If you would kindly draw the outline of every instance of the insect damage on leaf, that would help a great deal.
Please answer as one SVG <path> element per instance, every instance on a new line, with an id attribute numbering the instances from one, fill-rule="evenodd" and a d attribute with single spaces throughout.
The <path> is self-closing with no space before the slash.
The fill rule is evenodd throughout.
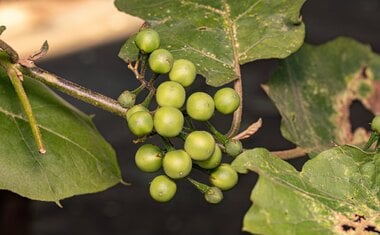
<path id="1" fill-rule="evenodd" d="M 377 218 L 373 217 L 371 218 L 364 215 L 357 214 L 353 214 L 350 218 L 348 218 L 341 214 L 337 215 L 337 219 L 336 230 L 337 234 L 364 234 L 362 235 L 369 234 L 380 234 L 380 227 L 374 224 L 373 221 Z"/>
<path id="2" fill-rule="evenodd" d="M 332 118 L 333 122 L 337 124 L 340 128 L 335 129 L 336 140 L 338 143 L 355 144 L 360 144 L 366 141 L 369 137 L 369 133 L 367 133 L 363 127 L 357 128 L 353 133 L 352 130 L 350 120 L 350 106 L 354 100 L 358 100 L 368 109 L 372 111 L 371 106 L 369 100 L 377 97 L 374 87 L 375 84 L 380 82 L 374 80 L 372 70 L 366 66 L 363 66 L 359 71 L 350 78 L 346 78 L 347 84 L 347 88 L 335 96 L 333 106 L 336 111 Z M 376 100 L 379 102 L 380 100 Z"/>

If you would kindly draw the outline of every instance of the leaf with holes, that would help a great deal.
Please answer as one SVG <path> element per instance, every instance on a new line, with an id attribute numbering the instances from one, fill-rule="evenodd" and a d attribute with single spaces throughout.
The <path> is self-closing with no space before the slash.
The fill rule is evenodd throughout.
<path id="1" fill-rule="evenodd" d="M 347 38 L 339 38 L 335 40 L 320 46 L 305 45 L 296 53 L 280 62 L 280 66 L 269 82 L 264 88 L 279 110 L 282 117 L 282 123 L 281 130 L 284 137 L 306 150 L 312 156 L 330 147 L 335 143 L 342 144 L 362 144 L 367 140 L 369 135 L 364 128 L 359 128 L 352 134 L 349 118 L 349 110 L 351 102 L 358 99 L 366 108 L 375 113 L 380 113 L 380 56 L 372 52 L 368 46 Z"/>
<path id="2" fill-rule="evenodd" d="M 198 72 L 205 77 L 208 84 L 215 86 L 220 86 L 240 77 L 240 70 L 239 65 L 259 59 L 270 58 L 284 58 L 296 50 L 302 45 L 304 37 L 304 26 L 300 17 L 300 10 L 305 0 L 272 0 L 268 1 L 256 0 L 235 1 L 229 0 L 172 0 L 162 1 L 140 0 L 116 0 L 115 3 L 118 9 L 139 17 L 147 21 L 159 32 L 161 39 L 161 46 L 171 51 L 176 59 L 181 58 L 189 59 L 196 64 Z M 126 61 L 136 61 L 137 49 L 131 37 L 121 49 L 119 56 Z"/>
<path id="3" fill-rule="evenodd" d="M 241 173 L 253 171 L 259 174 L 259 179 L 252 192 L 251 197 L 253 204 L 245 216 L 243 223 L 243 230 L 256 234 L 287 235 L 294 235 L 363 234 L 380 232 L 380 154 L 365 152 L 355 146 L 342 146 L 327 150 L 307 162 L 303 167 L 302 171 L 298 172 L 293 166 L 273 155 L 268 150 L 260 148 L 246 151 L 237 157 L 231 166 Z"/>
<path id="4" fill-rule="evenodd" d="M 50 90 L 38 82 L 25 78 L 23 84 L 30 100 L 35 115 L 40 128 L 47 152 L 43 155 L 39 154 L 33 138 L 29 124 L 20 103 L 10 82 L 5 74 L 0 72 L 0 189 L 10 190 L 25 197 L 37 200 L 60 202 L 59 200 L 75 195 L 102 191 L 120 182 L 121 176 L 114 150 L 101 136 L 95 128 L 89 117 L 80 112 L 64 101 Z"/>

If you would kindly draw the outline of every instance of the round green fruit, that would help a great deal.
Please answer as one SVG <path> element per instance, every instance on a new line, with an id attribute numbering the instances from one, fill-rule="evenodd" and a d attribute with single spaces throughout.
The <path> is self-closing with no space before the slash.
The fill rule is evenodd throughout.
<path id="1" fill-rule="evenodd" d="M 217 144 L 215 144 L 215 149 L 213 153 L 209 158 L 209 159 L 202 161 L 196 161 L 195 163 L 201 167 L 201 168 L 206 169 L 213 169 L 220 165 L 222 158 L 222 154 L 221 150 Z"/>
<path id="2" fill-rule="evenodd" d="M 137 95 L 132 92 L 128 90 L 124 90 L 119 96 L 118 99 L 117 99 L 120 105 L 125 108 L 130 108 L 135 105 L 136 96 Z"/>
<path id="3" fill-rule="evenodd" d="M 225 146 L 225 151 L 229 156 L 234 157 L 238 156 L 242 151 L 243 149 L 242 144 L 240 140 L 235 140 L 231 139 L 227 141 L 224 146 Z"/>
<path id="4" fill-rule="evenodd" d="M 154 127 L 158 134 L 165 137 L 174 137 L 178 135 L 181 131 L 183 127 L 184 122 L 184 118 L 182 113 L 179 109 L 172 107 L 159 107 L 161 108 L 157 109 L 154 115 L 153 124 L 154 122 Z"/>
<path id="5" fill-rule="evenodd" d="M 177 108 L 181 108 L 185 102 L 186 94 L 185 90 L 182 85 L 176 82 L 172 81 L 167 81 L 162 83 L 158 86 L 158 87 L 156 91 L 156 100 L 159 106 L 168 106 Z"/>
<path id="6" fill-rule="evenodd" d="M 163 167 L 165 174 L 174 179 L 177 179 L 185 177 L 189 174 L 192 168 L 192 161 L 189 155 L 183 150 L 173 150 L 166 153 L 163 159 Z"/>
<path id="7" fill-rule="evenodd" d="M 161 149 L 157 146 L 150 144 L 143 144 L 137 151 L 135 155 L 135 162 L 137 166 L 141 171 L 148 172 L 154 172 L 160 169 L 162 165 L 162 157 L 163 157 Z"/>
<path id="8" fill-rule="evenodd" d="M 138 111 L 131 115 L 128 121 L 128 126 L 131 132 L 135 135 L 139 137 L 144 136 L 151 133 L 153 129 L 153 119 L 150 113 L 145 111 Z"/>
<path id="9" fill-rule="evenodd" d="M 238 94 L 234 89 L 227 87 L 226 87 L 217 91 L 214 96 L 215 107 L 220 113 L 225 114 L 230 114 L 234 112 L 239 107 L 240 103 L 240 98 Z"/>
<path id="10" fill-rule="evenodd" d="M 196 77 L 196 68 L 194 64 L 190 61 L 185 59 L 179 59 L 174 61 L 173 66 L 170 72 L 169 73 L 169 78 L 171 81 L 175 81 L 179 83 L 184 87 L 187 87 L 191 85 L 194 81 Z"/>
<path id="11" fill-rule="evenodd" d="M 168 50 L 164 49 L 155 49 L 150 55 L 148 60 L 149 64 L 150 67 L 153 72 L 159 74 L 164 74 L 168 73 L 171 69 L 173 64 L 174 59 L 172 55 Z"/>
<path id="12" fill-rule="evenodd" d="M 152 180 L 152 181 L 149 188 L 150 194 L 153 199 L 159 202 L 167 202 L 171 200 L 175 195 L 177 188 L 176 183 L 165 175 L 160 175 L 156 177 Z"/>
<path id="13" fill-rule="evenodd" d="M 209 159 L 213 153 L 215 149 L 215 141 L 212 135 L 209 133 L 205 131 L 194 131 L 187 135 L 184 143 L 184 147 L 185 151 L 189 154 L 192 159 L 200 161 Z"/>
<path id="14" fill-rule="evenodd" d="M 215 186 L 221 189 L 222 190 L 228 190 L 232 188 L 237 184 L 238 180 L 238 174 L 229 164 L 223 163 L 213 171 L 210 176 L 210 182 Z"/>
<path id="15" fill-rule="evenodd" d="M 151 29 L 145 29 L 139 32 L 138 32 L 135 38 L 135 43 L 138 48 L 144 53 L 150 53 L 155 50 L 160 46 L 160 39 L 159 35 L 155 30 Z"/>
<path id="16" fill-rule="evenodd" d="M 149 112 L 149 110 L 147 108 L 140 104 L 136 105 L 135 105 L 127 111 L 126 116 L 127 122 L 133 114 L 139 111 L 144 111 Z"/>
<path id="17" fill-rule="evenodd" d="M 223 199 L 223 193 L 219 188 L 215 187 L 211 187 L 204 193 L 204 197 L 206 201 L 213 204 L 217 204 L 221 202 Z"/>
<path id="18" fill-rule="evenodd" d="M 205 121 L 209 120 L 212 116 L 214 112 L 215 107 L 214 102 L 212 97 L 206 93 L 202 92 L 196 92 L 194 93 L 188 97 L 186 104 L 186 110 L 189 116 L 195 120 L 201 121 Z"/>
<path id="19" fill-rule="evenodd" d="M 376 132 L 380 134 L 380 114 L 379 116 L 375 116 L 372 121 L 371 123 L 371 127 L 372 131 Z"/>

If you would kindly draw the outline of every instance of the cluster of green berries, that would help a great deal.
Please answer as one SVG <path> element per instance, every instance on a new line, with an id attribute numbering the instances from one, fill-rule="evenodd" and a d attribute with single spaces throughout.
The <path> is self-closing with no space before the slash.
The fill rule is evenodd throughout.
<path id="1" fill-rule="evenodd" d="M 213 97 L 204 92 L 195 92 L 186 97 L 186 88 L 192 85 L 197 75 L 196 67 L 191 61 L 184 59 L 175 59 L 168 50 L 160 48 L 160 37 L 156 31 L 148 28 L 140 31 L 135 37 L 135 43 L 148 62 L 150 70 L 156 75 L 167 74 L 170 79 L 160 83 L 155 91 L 155 97 L 158 107 L 152 111 L 148 110 L 149 103 L 135 104 L 136 92 L 124 91 L 119 98 L 119 103 L 123 106 L 129 108 L 126 117 L 130 131 L 139 138 L 144 140 L 150 136 L 158 134 L 162 138 L 165 148 L 161 148 L 153 144 L 145 143 L 138 149 L 135 155 L 135 161 L 138 168 L 144 172 L 156 172 L 161 170 L 162 174 L 154 178 L 150 185 L 150 196 L 158 202 L 166 202 L 173 198 L 177 189 L 176 180 L 186 178 L 203 193 L 206 200 L 211 203 L 219 203 L 223 197 L 222 191 L 232 189 L 238 183 L 238 174 L 229 164 L 222 162 L 222 150 L 228 155 L 235 157 L 242 152 L 241 141 L 229 139 L 220 133 L 210 124 L 209 119 L 213 116 L 215 109 L 222 114 L 231 114 L 240 106 L 240 97 L 234 89 L 227 87 L 218 90 Z M 208 173 L 211 186 L 198 182 L 188 177 L 194 167 Z M 172 137 L 183 140 L 183 147 L 177 149 L 171 142 Z M 210 131 L 196 129 L 193 122 L 206 123 Z"/>

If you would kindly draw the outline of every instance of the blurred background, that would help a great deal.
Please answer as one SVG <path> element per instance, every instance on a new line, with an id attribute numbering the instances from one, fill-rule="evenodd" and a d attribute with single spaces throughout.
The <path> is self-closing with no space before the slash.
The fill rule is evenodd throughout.
<path id="1" fill-rule="evenodd" d="M 31 201 L 6 191 L 0 191 L 0 235 L 77 235 L 82 234 L 101 235 L 110 234 L 114 235 L 189 234 L 224 235 L 247 234 L 240 231 L 242 218 L 251 204 L 248 198 L 258 176 L 252 173 L 241 177 L 238 186 L 225 194 L 225 200 L 219 205 L 211 205 L 206 203 L 201 195 L 188 182 L 179 182 L 178 193 L 171 203 L 162 204 L 156 203 L 149 197 L 148 186 L 154 175 L 142 173 L 136 169 L 133 159 L 137 146 L 132 143 L 133 138 L 128 131 L 126 123 L 123 119 L 61 94 L 71 103 L 88 114 L 95 114 L 94 121 L 99 130 L 116 150 L 124 179 L 133 186 L 118 185 L 106 191 L 96 194 L 76 196 L 62 201 L 63 209 L 52 203 Z M 118 51 L 129 35 L 137 30 L 142 20 L 117 11 L 112 0 L 0 0 L 0 25 L 6 25 L 7 29 L 1 37 L 25 57 L 38 50 L 44 41 L 48 40 L 50 47 L 49 53 L 38 65 L 43 68 L 82 85 L 111 97 L 116 98 L 125 89 L 132 89 L 138 85 L 124 62 L 117 57 Z M 342 35 L 352 37 L 364 43 L 370 44 L 376 52 L 380 53 L 380 0 L 308 0 L 301 11 L 306 27 L 306 42 L 316 44 L 322 43 Z M 262 60 L 242 66 L 243 84 L 245 91 L 245 104 L 242 128 L 246 127 L 259 118 L 263 118 L 263 126 L 257 134 L 243 142 L 246 148 L 261 146 L 274 150 L 280 150 L 294 147 L 291 143 L 283 139 L 279 131 L 280 117 L 276 109 L 260 88 L 260 84 L 265 83 L 276 68 L 277 60 Z M 356 101 L 351 108 L 353 128 L 360 126 L 368 127 L 372 116 Z M 213 121 L 221 131 L 227 130 L 225 117 L 216 116 Z M 298 170 L 307 159 L 307 157 L 290 161 Z M 193 90 L 205 85 L 203 79 L 199 79 Z"/>

